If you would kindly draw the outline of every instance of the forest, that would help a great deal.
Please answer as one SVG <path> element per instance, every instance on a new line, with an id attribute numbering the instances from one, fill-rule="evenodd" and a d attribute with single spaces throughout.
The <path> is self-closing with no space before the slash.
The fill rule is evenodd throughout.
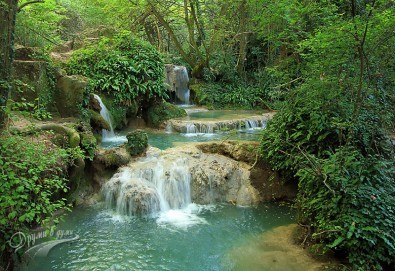
<path id="1" fill-rule="evenodd" d="M 71 170 L 80 162 L 87 164 L 94 160 L 98 146 L 96 132 L 109 127 L 93 109 L 91 98 L 94 93 L 100 95 L 111 111 L 115 130 L 126 128 L 128 119 L 140 117 L 150 126 L 157 127 L 166 120 L 184 116 L 165 87 L 165 64 L 185 66 L 189 75 L 190 103 L 214 110 L 265 110 L 276 113 L 260 133 L 258 154 L 285 182 L 297 185 L 297 195 L 292 204 L 297 213 L 296 221 L 301 229 L 300 245 L 315 255 L 335 257 L 338 264 L 320 270 L 395 270 L 395 0 L 389 0 L 221 0 L 0 0 L 0 270 L 13 270 L 19 256 L 9 241 L 15 233 L 38 227 L 49 228 L 56 226 L 62 215 L 72 209 L 71 195 L 79 186 L 68 181 Z M 70 92 L 57 93 L 61 81 L 72 85 Z M 57 125 L 66 118 L 78 119 L 71 125 Z M 21 123 L 19 118 L 32 120 L 31 124 Z M 73 87 L 82 83 L 82 90 Z"/>

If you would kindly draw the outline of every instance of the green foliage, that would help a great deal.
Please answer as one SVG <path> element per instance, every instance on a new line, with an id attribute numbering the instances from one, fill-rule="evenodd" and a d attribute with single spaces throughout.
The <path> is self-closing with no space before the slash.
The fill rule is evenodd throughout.
<path id="1" fill-rule="evenodd" d="M 148 146 L 148 137 L 147 133 L 142 130 L 139 130 L 139 129 L 134 131 L 127 134 L 127 139 L 128 141 L 126 145 L 127 149 L 132 156 L 140 154 L 144 152 Z"/>
<path id="2" fill-rule="evenodd" d="M 104 38 L 99 44 L 76 51 L 73 55 L 68 64 L 68 72 L 72 74 L 80 74 L 89 77 L 93 80 L 94 89 L 108 94 L 115 99 L 116 102 L 122 105 L 129 106 L 134 100 L 147 101 L 158 97 L 163 98 L 167 97 L 163 84 L 164 74 L 164 64 L 158 52 L 150 45 L 131 36 L 129 32 L 122 32 L 111 40 Z"/>
<path id="3" fill-rule="evenodd" d="M 206 105 L 216 109 L 223 108 L 237 108 L 252 109 L 258 107 L 265 107 L 270 98 L 269 96 L 270 90 L 267 84 L 252 86 L 241 84 L 233 84 L 211 83 L 200 83 L 202 84 L 190 86 L 195 93 L 195 102 L 202 105 Z"/>
<path id="4" fill-rule="evenodd" d="M 35 98 L 34 101 L 28 101 L 24 96 L 24 91 L 37 92 L 34 88 L 27 84 L 19 80 L 14 80 L 13 84 L 14 86 L 14 91 L 21 97 L 20 100 L 15 101 L 11 100 L 8 100 L 8 112 L 6 113 L 10 113 L 9 111 L 19 111 L 23 115 L 31 117 L 40 120 L 45 119 L 49 119 L 52 117 L 51 113 L 47 111 L 47 107 L 52 95 L 44 92 L 44 91 L 38 95 L 40 97 Z"/>
<path id="5" fill-rule="evenodd" d="M 383 1 L 377 1 L 374 11 L 353 15 L 335 12 L 320 18 L 322 26 L 318 26 L 304 39 L 292 45 L 304 61 L 298 72 L 303 79 L 290 92 L 281 110 L 268 125 L 262 136 L 261 153 L 271 163 L 274 168 L 290 179 L 295 178 L 299 181 L 299 190 L 297 202 L 300 222 L 311 228 L 312 240 L 346 257 L 352 270 L 383 270 L 384 266 L 394 264 L 395 254 L 395 223 L 393 219 L 395 208 L 395 196 L 394 149 L 388 134 L 388 129 L 393 127 L 393 101 L 390 97 L 394 86 L 394 73 L 388 73 L 388 69 L 393 70 L 395 65 L 389 56 L 376 47 L 377 43 L 393 52 L 395 35 L 387 35 L 388 40 L 384 41 L 380 36 L 391 28 L 395 27 L 394 10 L 386 9 Z M 357 10 L 370 9 L 365 1 Z M 322 6 L 323 11 L 328 9 L 336 10 L 333 6 Z M 383 112 L 384 108 L 391 109 Z"/>
<path id="6" fill-rule="evenodd" d="M 1 244 L 0 253 L 11 253 L 12 248 L 7 245 L 6 241 L 8 241 L 13 233 L 26 230 L 27 228 L 37 226 L 48 226 L 53 214 L 57 211 L 67 209 L 66 200 L 62 197 L 68 190 L 65 174 L 66 167 L 71 161 L 70 154 L 75 152 L 74 150 L 68 151 L 54 147 L 44 142 L 40 143 L 18 136 L 12 136 L 8 134 L 2 134 L 0 144 L 0 180 L 0 232 Z M 71 159 L 75 159 L 74 154 Z"/>
<path id="7" fill-rule="evenodd" d="M 339 250 L 348 251 L 348 260 L 355 270 L 381 270 L 383 262 L 388 264 L 394 259 L 395 237 L 395 222 L 393 218 L 395 214 L 395 208 L 394 164 L 378 155 L 372 155 L 365 158 L 356 147 L 343 146 L 337 149 L 325 159 L 321 159 L 315 156 L 306 157 L 311 165 L 301 165 L 296 175 L 300 178 L 299 188 L 303 189 L 300 193 L 298 200 L 302 220 L 314 228 L 313 238 L 318 242 L 326 243 L 328 248 Z"/>
<path id="8" fill-rule="evenodd" d="M 62 13 L 66 10 L 54 0 L 47 0 L 40 3 L 29 5 L 24 8 L 17 14 L 17 18 L 15 38 L 16 43 L 31 47 L 40 47 L 44 48 L 48 46 L 52 46 L 61 42 L 60 33 L 61 32 L 60 21 L 66 17 Z M 19 5 L 21 5 L 28 0 L 24 1 L 19 1 Z"/>
<path id="9" fill-rule="evenodd" d="M 154 127 L 158 127 L 165 121 L 174 118 L 183 117 L 187 115 L 184 109 L 178 107 L 172 104 L 166 102 L 162 102 L 160 103 L 154 104 L 148 108 L 149 109 L 143 111 L 143 117 L 147 123 Z"/>

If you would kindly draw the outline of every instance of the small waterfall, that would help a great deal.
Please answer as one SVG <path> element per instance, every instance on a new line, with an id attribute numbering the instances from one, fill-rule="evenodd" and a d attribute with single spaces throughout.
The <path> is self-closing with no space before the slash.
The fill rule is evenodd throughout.
<path id="1" fill-rule="evenodd" d="M 198 130 L 195 124 L 193 123 L 187 123 L 186 126 L 186 133 L 189 134 L 193 134 L 198 133 Z"/>
<path id="2" fill-rule="evenodd" d="M 187 67 L 168 64 L 165 65 L 166 75 L 166 82 L 168 90 L 172 92 L 175 92 L 176 97 L 182 102 L 185 104 L 189 104 L 190 92 L 189 88 L 188 87 L 189 78 L 188 73 L 186 68 Z"/>
<path id="3" fill-rule="evenodd" d="M 100 115 L 102 116 L 104 120 L 106 120 L 109 125 L 110 129 L 110 130 L 103 129 L 102 132 L 102 141 L 109 141 L 110 138 L 114 138 L 115 136 L 115 135 L 112 123 L 111 116 L 108 110 L 104 104 L 101 99 L 98 95 L 94 94 L 94 98 L 98 101 L 101 107 Z"/>
<path id="4" fill-rule="evenodd" d="M 191 203 L 190 174 L 187 160 L 182 158 L 176 159 L 172 162 L 166 161 L 165 159 L 153 157 L 139 162 L 124 168 L 120 172 L 115 174 L 103 187 L 103 192 L 105 196 L 107 206 L 110 208 L 115 208 L 119 214 L 128 215 L 148 215 L 186 207 Z"/>
<path id="5" fill-rule="evenodd" d="M 167 122 L 166 125 L 165 132 L 168 133 L 172 133 L 173 131 L 172 123 L 171 122 Z"/>

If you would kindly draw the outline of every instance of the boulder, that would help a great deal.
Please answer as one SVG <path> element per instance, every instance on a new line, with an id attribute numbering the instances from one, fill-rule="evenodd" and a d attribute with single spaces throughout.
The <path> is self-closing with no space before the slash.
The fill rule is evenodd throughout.
<path id="1" fill-rule="evenodd" d="M 126 137 L 127 137 L 128 142 L 126 143 L 126 147 L 129 153 L 133 156 L 138 155 L 142 153 L 147 149 L 148 145 L 148 137 L 147 133 L 142 130 L 139 129 L 128 133 Z"/>
<path id="2" fill-rule="evenodd" d="M 165 121 L 170 119 L 182 117 L 187 116 L 187 114 L 184 109 L 178 107 L 172 104 L 166 102 L 162 102 L 160 103 L 154 104 L 150 106 L 147 110 L 143 111 L 143 117 L 147 124 L 154 127 L 159 127 Z"/>
<path id="3" fill-rule="evenodd" d="M 76 75 L 70 76 L 60 74 L 57 78 L 56 89 L 54 94 L 54 98 L 56 105 L 61 117 L 76 117 L 80 116 L 80 110 L 82 106 L 84 95 L 85 89 L 88 83 L 88 78 L 81 76 Z"/>

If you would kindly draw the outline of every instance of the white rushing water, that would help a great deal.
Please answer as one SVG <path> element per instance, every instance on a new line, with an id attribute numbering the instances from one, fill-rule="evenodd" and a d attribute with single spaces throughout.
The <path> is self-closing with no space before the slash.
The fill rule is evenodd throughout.
<path id="1" fill-rule="evenodd" d="M 190 186 L 191 178 L 187 161 L 184 157 L 168 161 L 160 157 L 149 157 L 123 168 L 110 179 L 103 187 L 103 193 L 105 197 L 107 207 L 116 210 L 117 214 L 132 216 L 139 215 L 145 215 L 157 217 L 158 224 L 164 225 L 169 224 L 181 228 L 186 228 L 191 225 L 205 223 L 204 219 L 198 217 L 199 209 L 193 204 L 191 204 L 191 190 Z"/>
<path id="2" fill-rule="evenodd" d="M 103 129 L 102 132 L 102 141 L 105 142 L 126 142 L 127 140 L 125 136 L 116 136 L 114 130 L 112 122 L 112 118 L 110 113 L 107 108 L 104 104 L 101 99 L 98 95 L 94 94 L 94 98 L 98 101 L 101 107 L 101 109 L 100 114 L 103 118 L 108 124 L 110 128 L 110 130 Z"/>

